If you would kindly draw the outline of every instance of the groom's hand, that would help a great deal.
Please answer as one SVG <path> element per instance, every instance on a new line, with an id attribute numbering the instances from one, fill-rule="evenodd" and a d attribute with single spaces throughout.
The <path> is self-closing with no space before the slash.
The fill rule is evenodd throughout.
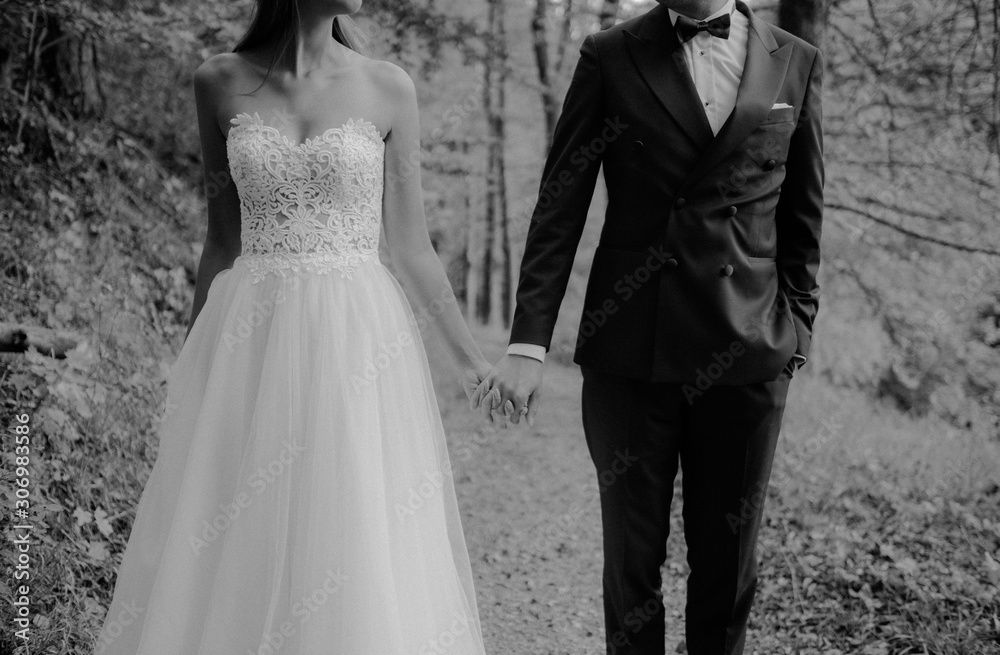
<path id="1" fill-rule="evenodd" d="M 543 367 L 542 362 L 534 358 L 520 355 L 505 355 L 495 366 L 482 382 L 474 395 L 473 402 L 480 401 L 484 406 L 484 413 L 490 422 L 494 422 L 493 413 L 494 408 L 503 414 L 502 424 L 506 427 L 507 420 L 511 420 L 514 424 L 519 424 L 521 415 L 526 415 L 528 425 L 532 427 L 540 403 Z"/>

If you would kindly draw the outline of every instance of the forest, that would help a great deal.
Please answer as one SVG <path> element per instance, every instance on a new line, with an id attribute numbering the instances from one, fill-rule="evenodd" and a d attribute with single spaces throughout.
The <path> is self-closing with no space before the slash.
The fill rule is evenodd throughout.
<path id="1" fill-rule="evenodd" d="M 809 364 L 796 376 L 767 501 L 768 512 L 759 547 L 762 579 L 750 627 L 757 654 L 980 655 L 1000 650 L 1000 0 L 747 0 L 755 12 L 822 48 L 825 56 L 824 121 L 826 175 L 820 308 Z M 253 0 L 0 0 L 0 402 L 3 577 L 0 581 L 0 650 L 15 653 L 90 653 L 106 611 L 140 492 L 154 460 L 167 375 L 184 339 L 205 230 L 205 196 L 191 74 L 205 58 L 232 49 L 251 15 Z M 506 345 L 518 267 L 546 153 L 584 37 L 653 8 L 654 0 L 367 0 L 356 19 L 375 56 L 401 65 L 416 82 L 421 115 L 424 200 L 432 241 L 484 352 L 495 362 Z M 599 183 L 546 367 L 549 394 L 536 427 L 503 434 L 468 413 L 451 369 L 435 369 L 489 652 L 581 655 L 602 649 L 598 491 L 579 423 L 579 374 L 572 361 L 584 290 L 606 203 Z M 18 521 L 32 524 L 30 642 L 15 639 Z M 664 583 L 679 652 L 683 652 L 684 547 L 678 507 Z M 15 517 L 19 463 L 13 445 L 20 416 L 31 417 L 30 513 Z"/>

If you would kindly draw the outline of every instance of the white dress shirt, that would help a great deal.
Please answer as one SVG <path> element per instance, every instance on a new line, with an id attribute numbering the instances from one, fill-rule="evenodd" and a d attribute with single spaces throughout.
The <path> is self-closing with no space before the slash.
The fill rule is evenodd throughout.
<path id="1" fill-rule="evenodd" d="M 681 46 L 687 66 L 714 134 L 717 134 L 735 107 L 737 94 L 745 63 L 749 26 L 749 18 L 735 8 L 735 0 L 728 0 L 724 6 L 707 18 L 698 22 L 703 23 L 729 13 L 732 18 L 729 39 L 718 38 L 703 30 Z M 670 8 L 669 12 L 671 24 L 676 24 L 679 14 Z"/>
<path id="2" fill-rule="evenodd" d="M 735 8 L 735 0 L 728 0 L 723 7 L 699 23 L 703 23 L 727 14 L 732 15 L 729 39 L 718 38 L 703 30 L 682 45 L 683 55 L 713 132 L 717 134 L 735 108 L 739 87 L 745 64 L 749 27 L 749 18 Z M 511 343 L 507 349 L 507 354 L 528 356 L 544 362 L 546 347 L 537 344 Z M 673 10 L 668 9 L 671 24 L 676 24 L 679 14 Z M 796 354 L 794 358 L 799 366 L 806 360 L 803 356 Z"/>

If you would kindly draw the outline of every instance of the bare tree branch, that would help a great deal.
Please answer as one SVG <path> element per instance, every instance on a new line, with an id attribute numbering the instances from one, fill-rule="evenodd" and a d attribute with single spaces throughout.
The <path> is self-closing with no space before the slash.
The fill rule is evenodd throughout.
<path id="1" fill-rule="evenodd" d="M 878 216 L 859 208 L 831 202 L 826 202 L 825 208 L 846 211 L 868 219 L 911 237 L 931 243 L 964 252 L 977 253 L 1000 257 L 1000 250 L 962 244 L 938 238 L 933 236 L 920 233 L 901 226 L 891 221 Z"/>

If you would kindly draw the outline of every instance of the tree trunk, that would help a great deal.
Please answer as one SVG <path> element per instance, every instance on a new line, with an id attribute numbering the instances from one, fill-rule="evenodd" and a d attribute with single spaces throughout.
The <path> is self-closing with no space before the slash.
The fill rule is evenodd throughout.
<path id="1" fill-rule="evenodd" d="M 780 27 L 819 48 L 823 47 L 829 8 L 829 0 L 781 0 L 778 9 L 778 23 Z"/>
<path id="2" fill-rule="evenodd" d="M 536 0 L 534 13 L 531 24 L 536 65 L 540 86 L 540 92 L 545 122 L 546 134 L 546 150 L 551 143 L 558 115 L 559 108 L 553 85 L 549 61 L 549 44 L 547 26 L 547 8 L 550 0 Z"/>
<path id="3" fill-rule="evenodd" d="M 991 48 L 992 52 L 992 68 L 993 72 L 990 120 L 991 143 L 999 165 L 1000 163 L 1000 0 L 994 0 L 992 8 L 992 23 L 993 27 Z"/>
<path id="4" fill-rule="evenodd" d="M 506 325 L 510 315 L 510 253 L 508 227 L 504 152 L 505 138 L 505 88 L 507 73 L 506 37 L 504 22 L 504 0 L 489 0 L 484 96 L 487 125 L 487 145 L 486 200 L 482 269 L 482 277 L 479 281 L 479 296 L 477 300 L 477 317 L 480 321 L 496 325 Z"/>
<path id="5" fill-rule="evenodd" d="M 478 268 L 477 291 L 475 301 L 475 317 L 480 324 L 489 324 L 492 302 L 493 245 L 496 220 L 495 215 L 496 203 L 494 199 L 496 194 L 496 179 L 494 154 L 492 110 L 494 103 L 493 74 L 494 62 L 492 45 L 488 45 L 484 68 L 483 103 L 486 111 L 487 131 L 486 174 L 485 205 L 480 262 Z M 487 39 L 492 42 L 492 34 Z"/>
<path id="6" fill-rule="evenodd" d="M 77 115 L 93 115 L 103 110 L 103 99 L 99 79 L 99 59 L 93 35 L 86 33 L 78 33 L 68 29 L 59 14 L 51 13 L 44 17 L 40 38 L 36 42 L 39 72 L 56 97 L 68 100 Z"/>
<path id="7" fill-rule="evenodd" d="M 567 47 L 571 36 L 573 10 L 574 0 L 564 0 L 563 5 L 563 14 L 561 23 L 559 40 L 557 45 L 556 66 L 556 74 L 561 73 L 565 67 Z"/>
<path id="8" fill-rule="evenodd" d="M 513 283 L 508 210 L 506 187 L 506 170 L 504 153 L 506 140 L 505 135 L 506 62 L 505 44 L 504 55 L 501 60 L 502 64 L 498 90 L 499 102 L 497 118 L 497 136 L 498 202 L 498 211 L 500 235 L 500 312 L 498 318 L 500 324 L 505 328 L 510 326 L 513 309 L 512 287 Z"/>
<path id="9" fill-rule="evenodd" d="M 460 281 L 460 287 L 456 292 L 456 298 L 469 310 L 472 293 L 469 287 L 472 264 L 471 255 L 473 218 L 472 203 L 472 190 L 467 183 L 458 185 L 465 190 L 462 196 L 463 206 L 463 216 L 465 224 L 465 232 L 461 254 L 458 261 L 456 275 L 454 279 Z M 468 140 L 463 140 L 460 147 L 463 157 L 463 162 L 468 161 L 469 145 Z M 464 175 L 466 181 L 470 173 L 467 168 Z"/>
<path id="10" fill-rule="evenodd" d="M 475 316 L 479 324 L 489 324 L 492 307 L 494 237 L 496 222 L 496 201 L 497 177 L 495 163 L 495 149 L 494 120 L 495 110 L 497 54 L 497 35 L 495 29 L 497 9 L 497 0 L 489 0 L 487 27 L 484 37 L 485 43 L 484 66 L 483 105 L 487 127 L 486 144 L 485 206 L 482 239 L 482 247 L 478 269 Z"/>
<path id="11" fill-rule="evenodd" d="M 602 30 L 607 29 L 614 26 L 616 22 L 619 5 L 619 0 L 604 0 L 599 14 L 600 26 Z"/>
<path id="12" fill-rule="evenodd" d="M 483 290 L 487 284 L 490 289 L 487 297 L 490 302 L 488 307 L 480 301 L 485 311 L 480 317 L 490 324 L 506 326 L 510 320 L 511 281 L 510 276 L 510 239 L 507 216 L 507 178 L 504 157 L 504 146 L 506 142 L 506 129 L 504 114 L 506 110 L 507 62 L 507 37 L 504 14 L 504 0 L 489 0 L 489 45 L 487 58 L 489 62 L 485 96 L 488 101 L 486 115 L 488 126 L 487 143 L 486 196 L 486 226 L 487 232 L 484 247 L 490 253 L 483 255 L 489 265 L 489 275 L 479 282 Z"/>
<path id="13" fill-rule="evenodd" d="M 6 90 L 12 90 L 11 65 L 11 54 L 9 50 L 3 46 L 0 46 L 0 87 Z"/>

